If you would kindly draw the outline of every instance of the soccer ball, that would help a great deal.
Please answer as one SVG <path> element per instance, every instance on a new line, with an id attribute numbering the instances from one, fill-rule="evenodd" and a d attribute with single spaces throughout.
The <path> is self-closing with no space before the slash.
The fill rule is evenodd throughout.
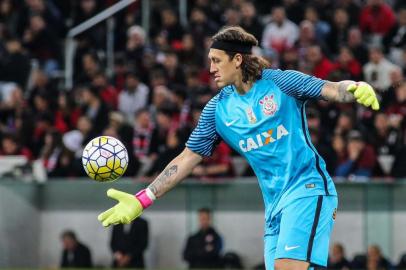
<path id="1" fill-rule="evenodd" d="M 82 156 L 82 164 L 88 176 L 94 180 L 101 182 L 110 182 L 116 180 L 123 175 L 127 168 L 129 159 L 127 151 L 125 147 L 118 139 L 107 136 L 101 136 L 93 139 L 88 143 L 84 149 Z"/>

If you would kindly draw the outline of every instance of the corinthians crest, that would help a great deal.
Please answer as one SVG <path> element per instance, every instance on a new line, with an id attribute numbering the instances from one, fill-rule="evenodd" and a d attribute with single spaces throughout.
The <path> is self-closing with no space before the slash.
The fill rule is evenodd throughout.
<path id="1" fill-rule="evenodd" d="M 262 110 L 265 115 L 269 115 L 272 116 L 274 115 L 278 108 L 278 107 L 274 99 L 274 95 L 273 94 L 271 95 L 267 95 L 262 99 L 259 102 L 261 106 L 262 104 Z"/>

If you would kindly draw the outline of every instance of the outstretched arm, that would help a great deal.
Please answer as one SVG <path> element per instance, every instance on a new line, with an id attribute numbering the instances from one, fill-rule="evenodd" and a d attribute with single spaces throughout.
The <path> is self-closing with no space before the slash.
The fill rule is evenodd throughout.
<path id="1" fill-rule="evenodd" d="M 142 190 L 135 195 L 113 189 L 109 189 L 106 194 L 119 202 L 116 205 L 99 215 L 98 219 L 105 227 L 118 223 L 128 224 L 142 214 L 143 210 L 152 205 L 153 201 L 164 194 L 185 178 L 202 159 L 200 155 L 193 152 L 190 149 L 186 148 L 183 152 L 171 161 L 163 171 L 147 188 Z"/>
<path id="2" fill-rule="evenodd" d="M 170 162 L 157 178 L 147 187 L 153 193 L 156 198 L 160 197 L 175 186 L 178 183 L 188 175 L 189 175 L 194 167 L 202 160 L 201 156 L 193 152 L 190 149 L 186 148 L 183 152 Z"/>
<path id="3" fill-rule="evenodd" d="M 370 107 L 375 110 L 379 110 L 379 103 L 375 93 L 372 87 L 368 84 L 364 82 L 358 82 L 347 80 L 337 82 L 333 82 L 327 81 L 324 85 L 321 91 L 321 96 L 325 99 L 329 101 L 342 102 L 350 102 L 355 99 L 359 103 L 367 107 Z"/>
<path id="4" fill-rule="evenodd" d="M 202 112 L 199 122 L 187 141 L 185 150 L 170 162 L 163 171 L 158 176 L 147 188 L 140 191 L 135 196 L 131 194 L 112 189 L 107 190 L 108 196 L 119 201 L 116 205 L 99 215 L 98 218 L 104 226 L 121 223 L 127 224 L 142 214 L 143 210 L 149 207 L 153 203 L 155 199 L 160 197 L 167 192 L 188 175 L 189 175 L 195 166 L 202 160 L 202 156 L 209 156 L 218 142 L 219 137 L 216 131 L 215 120 L 215 116 L 218 99 L 218 94 L 206 104 Z"/>

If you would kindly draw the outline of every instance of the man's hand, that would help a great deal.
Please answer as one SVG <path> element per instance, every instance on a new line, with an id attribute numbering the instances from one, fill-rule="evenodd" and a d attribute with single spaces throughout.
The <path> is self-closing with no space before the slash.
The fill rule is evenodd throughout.
<path id="1" fill-rule="evenodd" d="M 374 110 L 379 110 L 379 103 L 375 93 L 372 87 L 368 84 L 364 82 L 359 82 L 361 83 L 354 83 L 349 85 L 346 90 L 354 95 L 355 98 L 357 102 L 367 107 L 372 106 L 370 107 Z"/>
<path id="2" fill-rule="evenodd" d="M 114 199 L 118 201 L 116 205 L 106 211 L 102 213 L 98 216 L 98 220 L 102 222 L 103 226 L 107 227 L 113 224 L 113 225 L 121 223 L 124 224 L 128 224 L 135 219 L 141 215 L 144 209 L 141 203 L 137 197 L 131 194 L 126 193 L 115 189 L 109 189 L 107 192 L 107 196 Z"/>

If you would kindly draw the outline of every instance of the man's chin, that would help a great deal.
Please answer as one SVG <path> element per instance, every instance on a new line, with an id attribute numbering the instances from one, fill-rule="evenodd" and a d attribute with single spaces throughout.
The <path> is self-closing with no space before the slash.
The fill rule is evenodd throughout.
<path id="1" fill-rule="evenodd" d="M 218 88 L 223 88 L 225 85 L 223 82 L 219 81 L 217 81 L 216 84 Z"/>

